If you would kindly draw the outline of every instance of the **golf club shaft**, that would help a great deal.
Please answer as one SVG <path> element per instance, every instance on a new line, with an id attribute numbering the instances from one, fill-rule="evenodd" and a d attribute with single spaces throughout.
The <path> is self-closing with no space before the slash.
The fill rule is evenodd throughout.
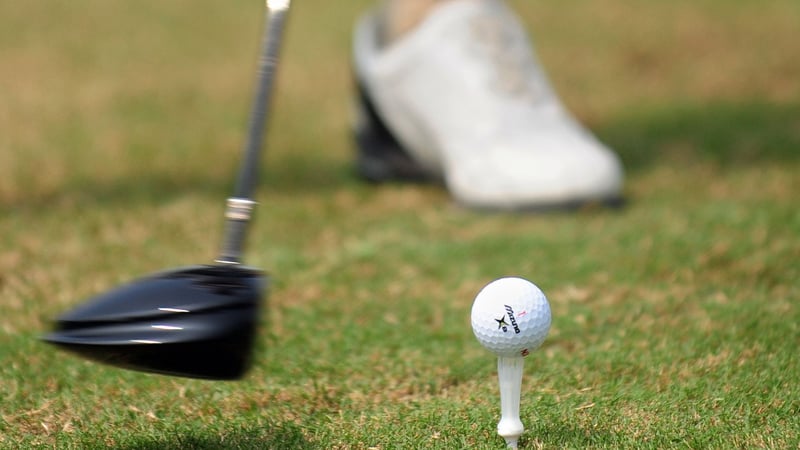
<path id="1" fill-rule="evenodd" d="M 247 229 L 256 203 L 252 200 L 256 188 L 259 169 L 259 160 L 272 94 L 275 75 L 282 38 L 285 19 L 290 6 L 290 0 L 267 0 L 266 23 L 261 44 L 262 48 L 260 57 L 257 86 L 251 113 L 247 138 L 243 159 L 233 197 L 228 199 L 225 215 L 226 220 L 222 248 L 216 262 L 227 264 L 239 264 L 241 260 Z"/>

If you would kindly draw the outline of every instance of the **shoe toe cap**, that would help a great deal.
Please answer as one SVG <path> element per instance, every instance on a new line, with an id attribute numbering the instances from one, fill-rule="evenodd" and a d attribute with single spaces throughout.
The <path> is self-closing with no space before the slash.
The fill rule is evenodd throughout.
<path id="1" fill-rule="evenodd" d="M 498 140 L 491 146 L 461 155 L 456 161 L 448 161 L 447 183 L 454 196 L 459 202 L 468 206 L 487 209 L 529 209 L 567 207 L 591 202 L 615 200 L 619 198 L 623 177 L 622 165 L 616 155 L 591 137 L 578 134 L 566 136 L 549 133 L 540 133 L 535 138 Z"/>

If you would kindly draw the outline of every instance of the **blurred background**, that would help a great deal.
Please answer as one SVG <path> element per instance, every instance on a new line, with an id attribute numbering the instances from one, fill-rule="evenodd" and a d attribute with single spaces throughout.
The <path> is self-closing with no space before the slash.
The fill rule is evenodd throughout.
<path id="1" fill-rule="evenodd" d="M 4 206 L 87 194 L 113 196 L 183 188 L 219 190 L 228 180 L 237 161 L 251 96 L 262 9 L 261 2 L 192 0 L 120 2 L 84 0 L 76 3 L 46 0 L 0 6 L 0 200 Z M 663 159 L 698 155 L 739 163 L 768 158 L 795 159 L 798 136 L 799 61 L 798 6 L 794 1 L 676 1 L 663 4 L 641 1 L 602 0 L 595 2 L 511 2 L 530 29 L 549 74 L 569 107 L 623 156 L 630 171 Z M 306 0 L 295 5 L 280 73 L 280 84 L 265 163 L 267 183 L 337 183 L 349 175 L 351 148 L 348 132 L 352 81 L 349 68 L 350 32 L 356 17 L 374 2 Z"/>

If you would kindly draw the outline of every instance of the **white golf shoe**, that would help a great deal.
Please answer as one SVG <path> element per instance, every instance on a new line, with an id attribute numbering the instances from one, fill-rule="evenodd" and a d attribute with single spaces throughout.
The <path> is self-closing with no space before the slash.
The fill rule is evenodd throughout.
<path id="1" fill-rule="evenodd" d="M 374 12 L 363 16 L 357 25 L 354 38 L 354 69 L 360 92 L 360 115 L 354 129 L 359 149 L 358 168 L 361 175 L 372 181 L 433 178 L 442 179 L 453 197 L 460 203 L 473 208 L 506 210 L 568 207 L 597 202 L 614 203 L 620 200 L 623 172 L 619 159 L 573 118 L 562 105 L 542 71 L 524 29 L 515 16 L 501 0 L 450 0 L 435 7 L 419 26 L 396 41 L 383 46 L 380 16 Z"/>

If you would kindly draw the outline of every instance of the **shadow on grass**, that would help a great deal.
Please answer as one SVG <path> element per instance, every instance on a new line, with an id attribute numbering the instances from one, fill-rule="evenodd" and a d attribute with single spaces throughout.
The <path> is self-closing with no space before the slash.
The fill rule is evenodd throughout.
<path id="1" fill-rule="evenodd" d="M 703 105 L 697 104 L 669 105 L 657 110 L 634 111 L 628 115 L 612 119 L 595 129 L 600 138 L 619 153 L 628 172 L 635 172 L 660 163 L 689 164 L 700 162 L 708 162 L 725 167 L 754 165 L 766 163 L 780 163 L 800 160 L 800 103 L 775 104 L 758 101 L 730 101 Z"/>
<path id="2" fill-rule="evenodd" d="M 238 167 L 228 175 L 220 177 L 202 173 L 176 175 L 168 169 L 157 170 L 140 174 L 130 173 L 126 176 L 109 181 L 95 179 L 90 176 L 77 177 L 70 180 L 56 190 L 45 192 L 29 191 L 7 201 L 0 200 L 0 208 L 39 208 L 50 205 L 79 205 L 83 208 L 90 206 L 102 207 L 108 205 L 121 203 L 130 204 L 163 204 L 189 194 L 218 200 L 222 210 L 226 199 L 234 193 Z M 262 165 L 257 196 L 267 198 L 273 192 L 300 194 L 304 193 L 325 192 L 347 183 L 356 183 L 346 165 L 330 160 L 318 160 L 313 162 L 289 158 Z"/>
<path id="3" fill-rule="evenodd" d="M 724 101 L 706 104 L 670 104 L 660 108 L 650 108 L 613 118 L 598 126 L 594 131 L 620 154 L 628 171 L 634 172 L 666 161 L 689 164 L 696 162 L 711 162 L 725 166 L 794 161 L 800 160 L 800 102 L 777 104 L 754 100 L 750 101 Z M 323 191 L 348 183 L 357 183 L 354 168 L 347 155 L 326 155 L 318 149 L 298 148 L 262 162 L 261 187 L 267 190 L 305 193 Z M 132 195 L 158 199 L 164 196 L 177 195 L 186 190 L 207 192 L 214 195 L 225 196 L 233 187 L 233 172 L 228 179 L 209 179 L 202 174 L 176 179 L 167 172 L 124 180 L 110 186 L 83 186 L 101 199 L 116 200 Z"/>
<path id="4" fill-rule="evenodd" d="M 171 172 L 168 168 L 140 174 L 131 173 L 126 177 L 121 177 L 111 181 L 98 180 L 87 177 L 76 178 L 70 181 L 58 191 L 36 198 L 25 197 L 24 203 L 38 204 L 61 201 L 71 201 L 99 205 L 119 202 L 164 203 L 189 193 L 211 198 L 219 198 L 220 205 L 233 193 L 238 177 L 238 166 L 227 175 L 218 176 L 200 172 L 180 175 Z M 311 160 L 306 158 L 289 156 L 274 161 L 262 162 L 259 176 L 258 195 L 269 196 L 269 192 L 311 193 L 318 192 L 328 192 L 333 188 L 349 183 L 355 183 L 348 163 L 343 163 L 332 158 Z"/>
<path id="5" fill-rule="evenodd" d="M 130 441 L 123 443 L 118 448 L 125 450 L 161 450 L 165 449 L 188 450 L 264 449 L 280 448 L 303 449 L 309 449 L 316 448 L 305 439 L 299 426 L 291 423 L 282 423 L 280 424 L 267 424 L 262 428 L 246 427 L 231 431 L 226 431 L 218 433 L 192 430 L 177 430 L 166 436 L 155 437 L 151 436 L 139 438 L 133 437 Z"/>
<path id="6" fill-rule="evenodd" d="M 690 165 L 699 162 L 709 162 L 725 166 L 788 162 L 800 160 L 800 103 L 777 104 L 758 101 L 734 101 L 705 104 L 673 104 L 658 108 L 648 108 L 611 119 L 593 128 L 600 138 L 619 153 L 629 174 L 663 163 Z M 211 176 L 207 173 L 177 174 L 163 169 L 108 181 L 100 181 L 87 177 L 73 180 L 58 191 L 38 197 L 34 194 L 7 206 L 39 205 L 62 201 L 69 201 L 100 206 L 120 202 L 162 203 L 190 192 L 219 198 L 221 204 L 233 190 L 235 173 L 227 177 Z M 359 184 L 348 156 L 326 155 L 318 149 L 297 149 L 262 161 L 261 189 L 272 192 L 310 193 L 329 192 L 331 188 L 348 184 Z"/>

